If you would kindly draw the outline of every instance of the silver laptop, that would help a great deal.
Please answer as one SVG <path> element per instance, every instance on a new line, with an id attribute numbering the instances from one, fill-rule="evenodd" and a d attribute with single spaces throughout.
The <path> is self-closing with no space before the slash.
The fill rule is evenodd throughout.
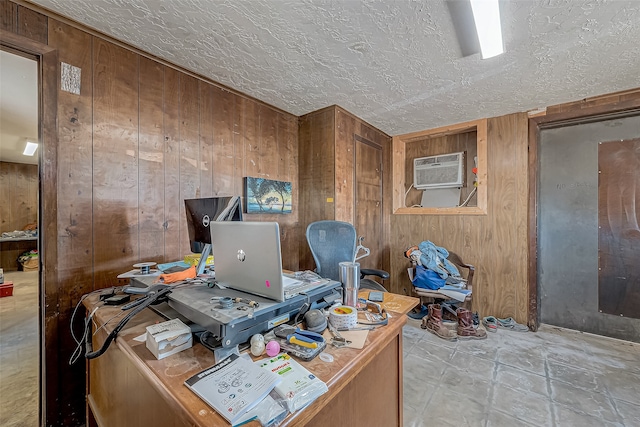
<path id="1" fill-rule="evenodd" d="M 279 227 L 277 222 L 211 222 L 210 227 L 214 258 L 214 265 L 216 281 L 226 287 L 261 296 L 281 302 L 285 300 L 285 295 L 283 282 Z"/>

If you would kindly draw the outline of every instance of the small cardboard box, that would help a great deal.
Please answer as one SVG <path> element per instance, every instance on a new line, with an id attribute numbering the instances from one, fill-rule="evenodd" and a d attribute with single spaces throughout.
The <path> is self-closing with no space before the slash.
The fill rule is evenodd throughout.
<path id="1" fill-rule="evenodd" d="M 8 281 L 1 285 L 0 286 L 0 297 L 7 297 L 12 296 L 13 292 L 13 282 L 9 281 Z"/>
<path id="2" fill-rule="evenodd" d="M 161 323 L 152 325 L 147 327 L 146 346 L 154 355 L 159 360 L 188 348 L 192 348 L 192 334 L 190 328 L 179 319 L 174 319 Z"/>

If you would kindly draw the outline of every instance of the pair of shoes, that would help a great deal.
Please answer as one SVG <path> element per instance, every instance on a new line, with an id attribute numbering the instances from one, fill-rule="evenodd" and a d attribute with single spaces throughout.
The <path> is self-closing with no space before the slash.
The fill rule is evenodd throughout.
<path id="1" fill-rule="evenodd" d="M 525 325 L 520 324 L 515 321 L 512 317 L 507 317 L 509 318 L 502 319 L 498 318 L 497 321 L 497 325 L 502 328 L 509 329 L 519 332 L 528 332 L 529 328 Z"/>
<path id="2" fill-rule="evenodd" d="M 486 331 L 482 328 L 475 327 L 473 323 L 473 313 L 467 309 L 459 308 L 456 310 L 457 324 L 457 328 L 455 332 L 449 329 L 443 324 L 442 317 L 442 307 L 438 304 L 430 304 L 428 316 L 423 318 L 421 327 L 430 331 L 439 337 L 450 341 L 454 341 L 458 339 L 485 339 L 487 335 Z"/>
<path id="3" fill-rule="evenodd" d="M 496 318 L 493 316 L 488 316 L 483 318 L 482 322 L 486 329 L 491 332 L 497 332 L 498 327 L 498 323 Z"/>

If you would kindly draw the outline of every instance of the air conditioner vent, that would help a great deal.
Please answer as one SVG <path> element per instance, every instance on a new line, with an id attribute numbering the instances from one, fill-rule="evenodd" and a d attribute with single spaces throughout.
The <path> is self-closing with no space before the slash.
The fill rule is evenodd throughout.
<path id="1" fill-rule="evenodd" d="M 414 188 L 419 189 L 460 187 L 464 185 L 464 151 L 457 153 L 450 153 L 442 155 L 417 158 L 414 159 Z"/>

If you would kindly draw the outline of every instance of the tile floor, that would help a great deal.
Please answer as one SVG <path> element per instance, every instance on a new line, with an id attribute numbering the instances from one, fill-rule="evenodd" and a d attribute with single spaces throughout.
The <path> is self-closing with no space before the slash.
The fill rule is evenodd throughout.
<path id="1" fill-rule="evenodd" d="M 420 328 L 420 320 L 409 319 L 403 331 L 404 361 L 404 427 L 431 426 L 460 426 L 504 427 L 527 426 L 578 427 L 640 426 L 640 344 L 636 344 L 544 325 L 535 333 L 520 333 L 501 329 L 482 340 L 447 342 Z"/>
<path id="2" fill-rule="evenodd" d="M 0 298 L 0 427 L 35 427 L 39 425 L 38 418 L 39 345 L 38 314 L 38 271 L 20 272 L 5 272 L 5 282 L 10 281 L 14 283 L 13 296 Z"/>
<path id="3" fill-rule="evenodd" d="M 503 330 L 490 334 L 486 340 L 447 342 L 420 328 L 420 321 L 409 319 L 403 331 L 404 357 L 404 425 L 408 427 L 435 426 L 454 426 L 511 427 L 522 426 L 581 427 L 640 426 L 640 345 L 543 325 L 537 333 L 520 333 Z M 38 357 L 37 272 L 5 272 L 6 280 L 14 280 L 14 297 L 0 298 L 0 427 L 34 427 L 38 425 Z"/>

